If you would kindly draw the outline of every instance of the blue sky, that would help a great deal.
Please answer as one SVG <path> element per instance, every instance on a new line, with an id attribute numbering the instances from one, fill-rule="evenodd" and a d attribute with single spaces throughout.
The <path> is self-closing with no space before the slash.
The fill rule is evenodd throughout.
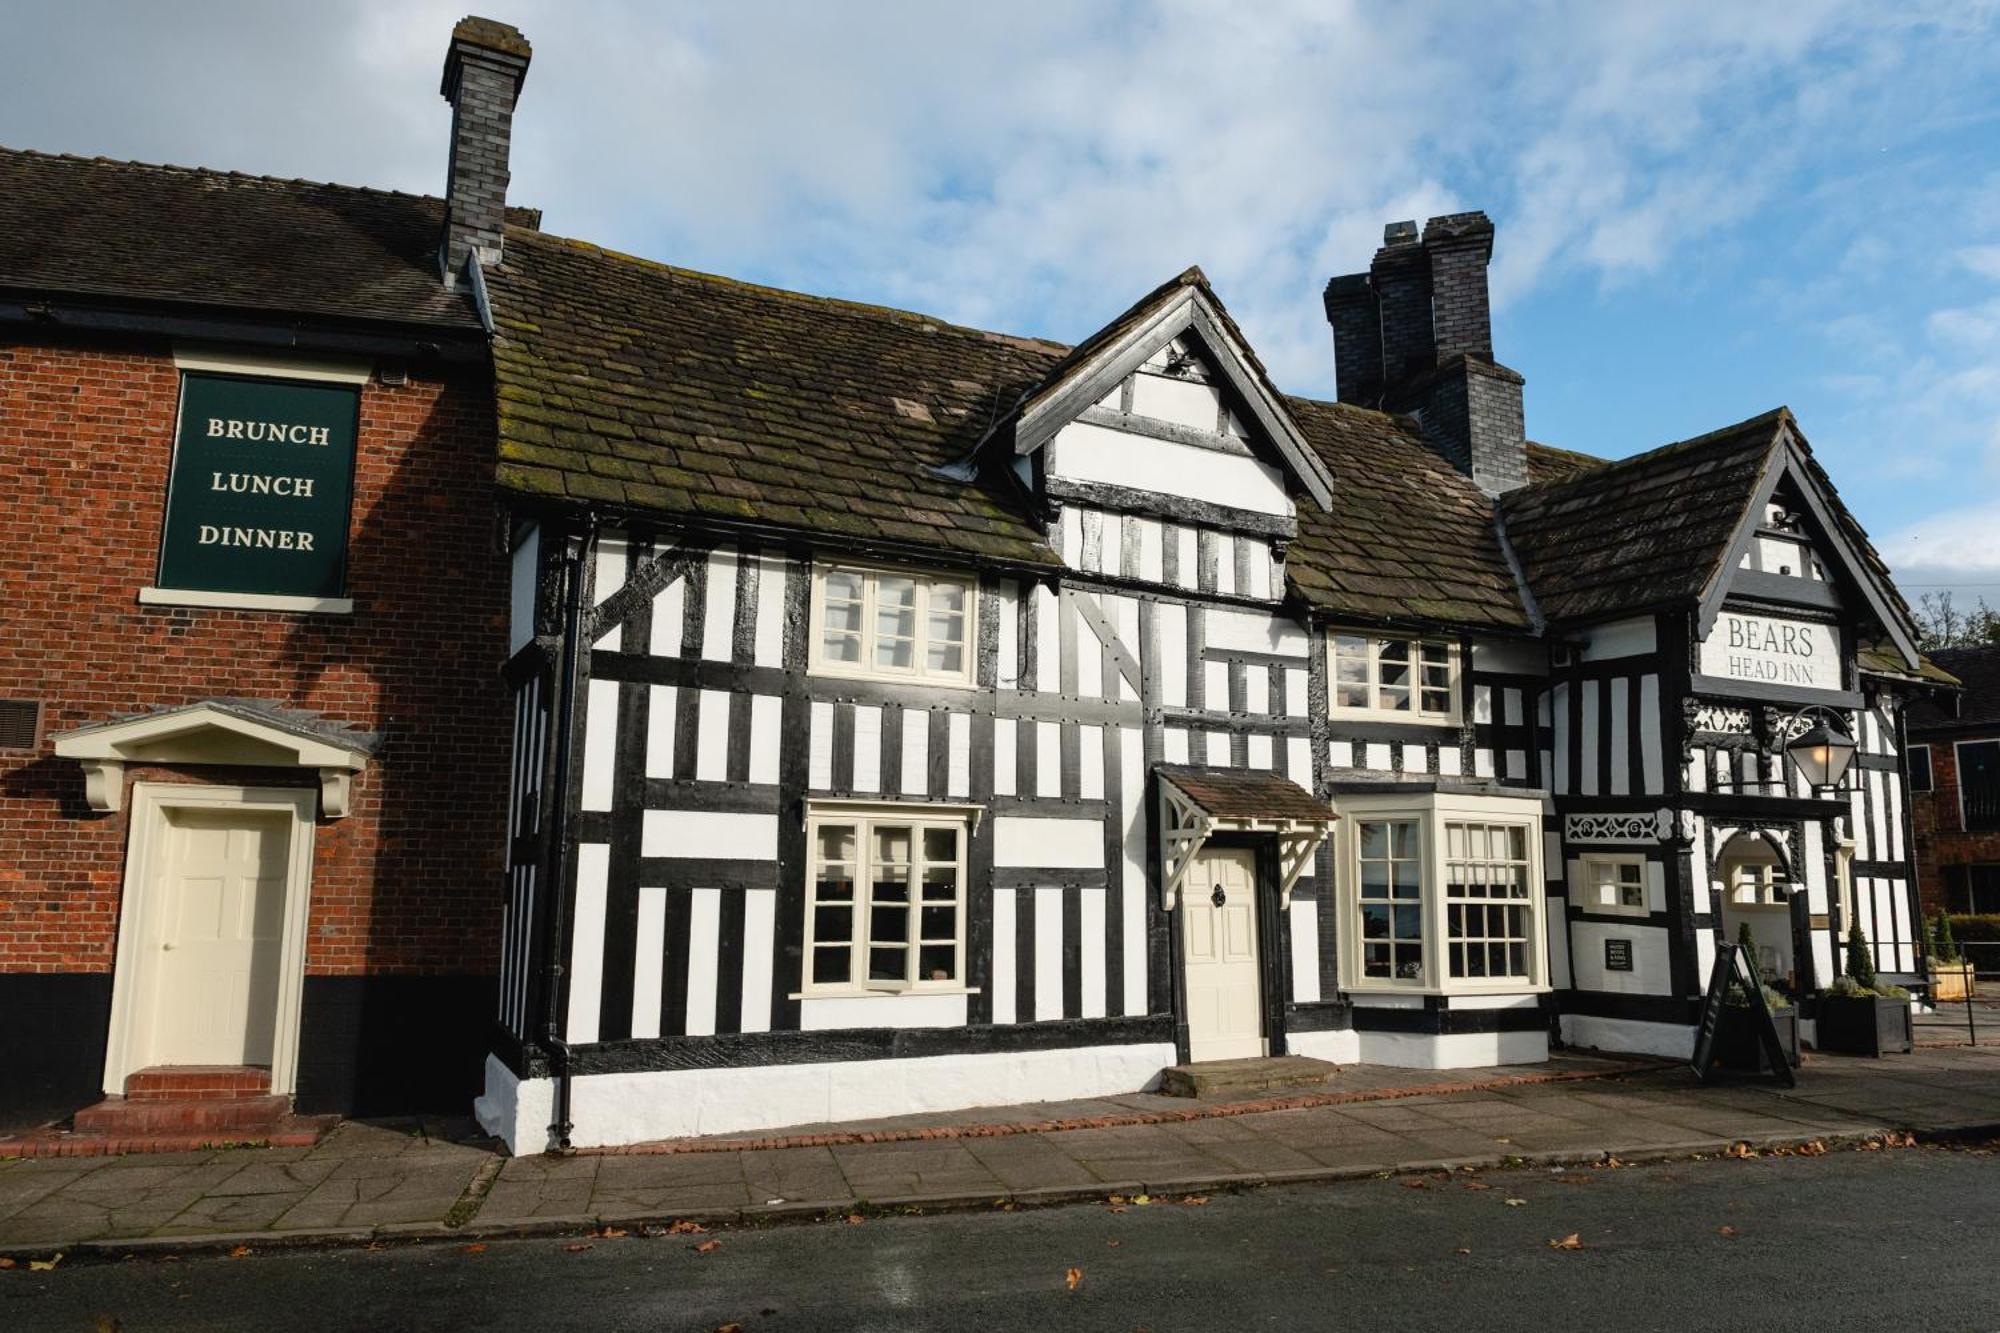
<path id="1" fill-rule="evenodd" d="M 1076 340 L 1186 263 L 1201 263 L 1282 385 L 1330 397 L 1333 362 L 1317 294 L 1328 275 L 1364 267 L 1385 222 L 1479 206 L 1496 218 L 1496 351 L 1525 376 L 1532 437 L 1616 457 L 1787 404 L 1911 593 L 1943 585 L 2000 603 L 2000 15 L 1994 0 L 1912 3 L 1379 5 L 1297 0 L 1136 3 L 574 3 L 480 0 L 483 12 L 518 24 L 537 47 L 517 121 L 514 199 L 546 208 L 548 228 L 674 262 L 1014 331 Z M 437 192 L 449 114 L 436 89 L 445 37 L 467 0 L 277 4 L 191 2 L 168 7 L 74 3 L 15 11 L 0 62 L 0 143 Z"/>

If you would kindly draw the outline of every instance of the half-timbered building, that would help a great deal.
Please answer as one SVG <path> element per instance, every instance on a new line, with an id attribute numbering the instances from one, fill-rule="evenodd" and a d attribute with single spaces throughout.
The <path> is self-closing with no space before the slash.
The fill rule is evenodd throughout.
<path id="1" fill-rule="evenodd" d="M 1785 410 L 1615 464 L 1526 442 L 1520 376 L 1493 360 L 1485 276 L 1494 230 L 1477 212 L 1391 226 L 1369 270 L 1327 286 L 1340 401 L 1283 393 L 1198 268 L 1171 279 L 1073 348 L 708 276 L 520 229 L 484 277 L 494 315 L 500 483 L 513 502 L 515 792 L 499 1018 L 480 1118 L 517 1148 L 599 1143 L 1138 1089 L 1175 1063 L 1285 1053 L 1436 1068 L 1541 1061 L 1553 1043 L 1686 1055 L 1715 942 L 1747 922 L 1769 973 L 1804 995 L 1837 973 L 1839 934 L 1858 918 L 1891 975 L 1919 967 L 1899 752 L 1900 701 L 1920 670 L 1906 608 Z M 1781 757 L 1810 704 L 1830 709 L 1863 743 L 1848 790 L 1809 791 Z"/>

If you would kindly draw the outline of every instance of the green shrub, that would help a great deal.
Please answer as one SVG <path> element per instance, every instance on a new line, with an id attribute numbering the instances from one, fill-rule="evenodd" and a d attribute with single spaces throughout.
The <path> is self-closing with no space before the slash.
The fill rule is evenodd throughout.
<path id="1" fill-rule="evenodd" d="M 1845 972 L 1862 992 L 1872 992 L 1876 985 L 1877 975 L 1872 952 L 1857 920 L 1850 924 L 1846 941 Z"/>
<path id="2" fill-rule="evenodd" d="M 1952 963 L 1960 960 L 1961 952 L 1957 944 L 1949 914 L 1941 909 L 1937 914 L 1935 932 L 1936 951 L 1934 956 L 1943 962 Z"/>
<path id="3" fill-rule="evenodd" d="M 1953 932 L 1955 943 L 2000 941 L 2000 914 L 1986 914 L 1980 915 L 1951 913 L 1944 917 Z"/>
<path id="4" fill-rule="evenodd" d="M 1736 943 L 1743 957 L 1746 970 L 1749 976 L 1761 982 L 1763 979 L 1758 959 L 1758 952 L 1754 936 L 1748 921 L 1740 921 Z"/>

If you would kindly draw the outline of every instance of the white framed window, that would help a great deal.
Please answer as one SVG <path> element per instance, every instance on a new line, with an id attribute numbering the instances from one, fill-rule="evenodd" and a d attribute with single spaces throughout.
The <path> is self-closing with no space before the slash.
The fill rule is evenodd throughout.
<path id="1" fill-rule="evenodd" d="M 1579 904 L 1585 911 L 1643 916 L 1650 914 L 1645 856 L 1591 853 L 1581 858 L 1581 899 Z"/>
<path id="2" fill-rule="evenodd" d="M 1727 900 L 1734 906 L 1784 906 L 1787 901 L 1788 879 L 1783 869 L 1774 862 L 1752 861 L 1732 864 L 1727 871 Z"/>
<path id="3" fill-rule="evenodd" d="M 812 596 L 812 633 L 809 668 L 815 674 L 965 686 L 973 685 L 973 657 L 976 640 L 976 586 L 973 578 L 880 568 L 840 565 L 815 567 Z"/>
<path id="4" fill-rule="evenodd" d="M 1455 724 L 1460 714 L 1460 671 L 1456 644 L 1438 640 L 1380 636 L 1335 630 L 1328 637 L 1330 711 L 1341 716 Z"/>
<path id="5" fill-rule="evenodd" d="M 807 817 L 808 865 L 803 995 L 832 995 L 965 990 L 965 885 L 969 841 L 976 808 L 959 806 L 884 805 L 814 802 Z"/>
<path id="6" fill-rule="evenodd" d="M 1337 797 L 1339 881 L 1344 922 L 1341 964 L 1345 990 L 1443 992 L 1546 989 L 1541 870 L 1541 810 L 1535 799 L 1444 794 L 1385 794 Z"/>

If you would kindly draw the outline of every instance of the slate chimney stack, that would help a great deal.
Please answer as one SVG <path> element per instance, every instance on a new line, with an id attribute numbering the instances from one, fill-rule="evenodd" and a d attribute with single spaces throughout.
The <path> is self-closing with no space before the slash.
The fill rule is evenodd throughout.
<path id="1" fill-rule="evenodd" d="M 1335 344 L 1337 391 L 1340 401 L 1416 415 L 1432 445 L 1490 495 L 1498 495 L 1527 483 L 1521 375 L 1494 361 L 1487 273 L 1493 245 L 1494 225 L 1482 211 L 1430 218 L 1419 237 L 1415 222 L 1390 223 L 1368 273 L 1333 278 L 1323 297 Z"/>
<path id="2" fill-rule="evenodd" d="M 440 263 L 447 286 L 461 281 L 469 257 L 476 253 L 483 268 L 502 263 L 512 112 L 532 55 L 529 42 L 515 27 L 490 19 L 468 15 L 455 26 L 444 66 L 441 92 L 453 108 L 445 229 L 440 248 Z"/>

